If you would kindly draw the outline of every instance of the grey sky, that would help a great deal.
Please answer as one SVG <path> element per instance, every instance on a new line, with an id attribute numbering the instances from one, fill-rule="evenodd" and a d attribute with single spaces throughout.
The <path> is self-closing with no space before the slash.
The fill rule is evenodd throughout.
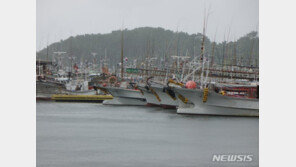
<path id="1" fill-rule="evenodd" d="M 230 40 L 236 39 L 253 30 L 257 30 L 259 19 L 259 4 L 258 0 L 37 0 L 37 50 L 40 50 L 48 44 L 79 34 L 96 33 L 110 33 L 111 31 L 121 29 L 122 24 L 124 28 L 131 29 L 144 26 L 159 27 L 175 31 L 177 30 L 190 33 L 202 32 L 204 8 L 210 6 L 212 12 L 208 21 L 207 35 L 213 40 L 217 29 L 216 41 L 222 41 L 230 27 Z"/>

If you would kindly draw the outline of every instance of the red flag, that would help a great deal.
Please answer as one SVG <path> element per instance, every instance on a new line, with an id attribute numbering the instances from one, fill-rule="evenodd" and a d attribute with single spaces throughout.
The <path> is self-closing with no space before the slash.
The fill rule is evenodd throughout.
<path id="1" fill-rule="evenodd" d="M 78 68 L 78 67 L 76 63 L 75 62 L 74 68 L 77 72 Z"/>

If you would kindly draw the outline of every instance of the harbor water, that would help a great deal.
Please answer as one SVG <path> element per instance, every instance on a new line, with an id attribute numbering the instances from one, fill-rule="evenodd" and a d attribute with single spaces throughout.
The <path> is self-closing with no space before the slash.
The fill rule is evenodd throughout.
<path id="1" fill-rule="evenodd" d="M 156 107 L 108 106 L 96 103 L 37 102 L 36 106 L 37 118 L 37 166 L 42 167 L 114 167 L 116 166 L 131 167 L 220 167 L 242 166 L 254 167 L 259 165 L 259 121 L 258 117 L 232 117 L 212 116 L 184 115 L 176 114 L 176 110 L 163 109 Z M 246 162 L 219 162 L 213 161 L 213 155 L 218 154 L 252 155 L 252 161 Z"/>

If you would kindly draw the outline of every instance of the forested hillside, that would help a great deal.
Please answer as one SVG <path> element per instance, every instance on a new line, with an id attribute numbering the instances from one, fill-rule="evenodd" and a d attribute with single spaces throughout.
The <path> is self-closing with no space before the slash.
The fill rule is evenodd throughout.
<path id="1" fill-rule="evenodd" d="M 202 34 L 190 34 L 182 32 L 175 32 L 161 28 L 142 27 L 144 28 L 138 28 L 131 30 L 124 30 L 123 33 L 124 57 L 127 57 L 129 61 L 136 59 L 141 63 L 147 57 L 157 57 L 159 60 L 162 59 L 168 60 L 169 57 L 173 55 L 185 56 L 186 55 L 191 57 L 199 55 L 201 46 Z M 75 62 L 87 61 L 93 61 L 94 57 L 90 53 L 97 53 L 97 62 L 99 58 L 107 56 L 110 65 L 120 62 L 121 42 L 121 31 L 119 30 L 106 34 L 88 34 L 75 36 L 52 44 L 37 53 L 38 58 L 47 59 L 51 60 L 54 52 L 59 51 L 67 52 L 65 56 L 71 56 L 76 57 Z M 258 66 L 259 54 L 259 38 L 257 32 L 251 32 L 234 42 L 212 43 L 207 37 L 205 41 L 205 50 L 208 55 L 214 52 L 212 49 L 213 43 L 215 47 L 214 54 L 214 63 L 219 64 L 235 64 L 247 66 Z"/>

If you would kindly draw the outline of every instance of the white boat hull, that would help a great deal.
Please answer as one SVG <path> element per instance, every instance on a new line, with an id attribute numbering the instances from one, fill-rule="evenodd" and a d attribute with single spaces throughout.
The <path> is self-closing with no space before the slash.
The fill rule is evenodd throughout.
<path id="1" fill-rule="evenodd" d="M 147 104 L 145 100 L 144 102 L 143 99 L 135 99 L 129 98 L 117 97 L 113 97 L 113 99 L 111 100 L 107 100 L 103 101 L 103 104 L 106 105 L 119 105 L 123 106 L 121 105 L 136 106 L 143 106 Z"/>
<path id="2" fill-rule="evenodd" d="M 108 105 L 134 105 L 139 106 L 146 105 L 147 103 L 145 98 L 141 93 L 139 90 L 126 89 L 122 88 L 108 87 L 110 88 L 105 88 L 113 97 L 113 99 L 111 100 L 105 100 L 103 103 L 103 104 Z"/>
<path id="3" fill-rule="evenodd" d="M 213 92 L 208 93 L 207 101 L 203 103 L 203 90 L 196 90 L 181 88 L 173 88 L 178 95 L 177 96 L 181 95 L 189 100 L 186 104 L 181 98 L 177 97 L 179 106 L 178 105 L 177 113 L 184 114 L 196 114 L 215 115 L 238 116 L 259 116 L 259 99 L 249 99 L 224 96 L 220 94 Z"/>
<path id="4" fill-rule="evenodd" d="M 66 94 L 75 95 L 93 95 L 100 94 L 101 93 L 99 89 L 97 92 L 94 90 L 79 91 L 70 91 L 68 90 L 67 89 Z"/>

